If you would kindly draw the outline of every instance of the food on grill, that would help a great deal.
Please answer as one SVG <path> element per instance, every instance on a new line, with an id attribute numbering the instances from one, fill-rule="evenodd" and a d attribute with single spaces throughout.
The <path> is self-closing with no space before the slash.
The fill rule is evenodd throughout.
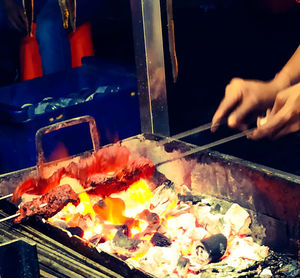
<path id="1" fill-rule="evenodd" d="M 270 231 L 284 227 L 273 221 L 269 216 L 261 222 L 252 210 L 246 210 L 237 204 L 209 197 L 206 193 L 227 191 L 222 195 L 236 198 L 243 195 L 245 187 L 248 194 L 255 193 L 250 186 L 250 182 L 256 182 L 257 175 L 254 180 L 244 177 L 244 168 L 231 172 L 235 164 L 229 164 L 230 169 L 222 168 L 222 163 L 214 162 L 210 155 L 208 161 L 203 156 L 196 165 L 194 160 L 184 162 L 176 161 L 163 169 L 161 176 L 157 176 L 158 170 L 150 179 L 137 182 L 126 190 L 112 196 L 102 196 L 105 186 L 119 189 L 126 189 L 128 184 L 136 179 L 150 176 L 154 170 L 153 164 L 145 159 L 133 160 L 126 155 L 127 150 L 118 146 L 113 149 L 123 151 L 125 154 L 113 155 L 106 159 L 102 158 L 98 160 L 108 162 L 99 166 L 95 155 L 72 160 L 79 162 L 70 164 L 64 168 L 66 176 L 62 177 L 60 184 L 69 183 L 78 194 L 81 190 L 80 198 L 81 202 L 76 207 L 70 204 L 48 220 L 47 222 L 66 230 L 81 237 L 87 242 L 92 243 L 101 254 L 102 260 L 103 251 L 124 260 L 129 265 L 158 277 L 214 277 L 220 274 L 224 277 L 243 276 L 261 276 L 261 267 L 266 268 L 265 259 L 270 251 L 267 246 L 261 245 L 270 233 L 262 223 L 271 223 Z M 259 179 L 260 188 L 273 185 Z M 271 267 L 274 276 L 273 267 L 279 263 L 275 260 Z M 168 175 L 175 183 L 165 177 L 162 173 Z M 156 158 L 151 147 L 151 157 Z M 221 189 L 217 191 L 209 191 L 216 187 Z M 75 181 L 77 190 L 71 181 Z M 232 182 L 232 188 L 226 186 Z M 92 192 L 99 195 L 88 195 Z M 268 208 L 272 202 L 268 202 Z"/>
<path id="2" fill-rule="evenodd" d="M 71 177 L 77 178 L 81 181 L 85 181 L 87 177 L 88 177 L 97 173 L 99 174 L 103 174 L 111 172 L 115 172 L 121 169 L 126 167 L 128 165 L 129 157 L 130 153 L 127 147 L 122 146 L 117 144 L 110 146 L 106 147 L 99 150 L 94 154 L 86 158 L 81 158 L 78 163 L 73 162 L 69 164 L 66 168 L 66 174 Z"/>
<path id="3" fill-rule="evenodd" d="M 149 159 L 140 157 L 136 159 L 129 162 L 127 167 L 123 168 L 111 175 L 103 174 L 96 174 L 88 177 L 84 185 L 85 188 L 90 187 L 94 187 L 94 189 L 89 190 L 89 194 L 93 194 L 97 195 L 106 196 L 128 189 L 129 186 L 140 179 L 145 179 L 149 178 L 153 176 L 155 170 L 155 166 Z"/>
<path id="4" fill-rule="evenodd" d="M 62 169 L 59 169 L 55 172 L 48 178 L 36 177 L 30 177 L 18 185 L 16 189 L 14 190 L 13 195 L 11 199 L 13 202 L 17 202 L 21 196 L 25 193 L 36 195 L 41 195 L 47 192 L 58 185 L 62 177 L 65 173 L 65 168 L 60 168 Z"/>
<path id="5" fill-rule="evenodd" d="M 106 174 L 113 171 L 119 171 L 127 166 L 129 159 L 129 151 L 126 147 L 116 144 L 111 146 L 103 148 L 99 150 L 95 153 L 90 156 L 85 158 L 81 158 L 78 163 L 72 162 L 66 167 L 62 167 L 52 174 L 49 178 L 35 177 L 30 177 L 20 183 L 15 190 L 11 199 L 13 202 L 17 202 L 21 196 L 25 193 L 36 195 L 40 195 L 47 192 L 58 185 L 63 175 L 66 175 L 78 179 L 83 185 L 88 177 L 97 173 L 100 174 Z"/>
<path id="6" fill-rule="evenodd" d="M 76 207 L 80 201 L 77 194 L 73 190 L 70 185 L 67 184 L 65 185 L 55 187 L 50 191 L 39 198 L 34 199 L 30 202 L 26 202 L 19 210 L 20 215 L 16 218 L 14 220 L 15 223 L 19 223 L 27 220 L 32 216 L 37 215 L 47 219 L 53 216 L 63 209 L 63 207 L 70 203 L 74 204 Z"/>

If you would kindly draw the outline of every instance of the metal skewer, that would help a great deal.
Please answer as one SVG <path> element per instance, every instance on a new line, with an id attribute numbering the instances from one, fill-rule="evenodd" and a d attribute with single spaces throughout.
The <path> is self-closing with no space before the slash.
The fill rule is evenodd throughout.
<path id="1" fill-rule="evenodd" d="M 11 215 L 4 218 L 0 219 L 0 222 L 3 222 L 8 220 L 11 219 L 18 217 L 20 214 L 21 213 L 17 213 L 12 215 Z"/>
<path id="2" fill-rule="evenodd" d="M 11 193 L 0 197 L 0 201 L 8 198 L 13 196 L 13 193 Z M 84 192 L 88 192 L 89 190 L 93 189 L 93 187 L 89 187 L 85 189 L 79 193 L 77 194 L 80 194 Z"/>
<path id="3" fill-rule="evenodd" d="M 160 162 L 156 164 L 156 167 L 158 167 L 169 162 L 176 161 L 174 160 L 180 159 L 195 153 L 214 147 L 231 141 L 244 137 L 250 134 L 255 128 L 251 129 L 249 129 L 233 135 L 221 139 L 208 144 L 197 147 L 189 151 L 185 152 L 174 158 Z"/>
<path id="4" fill-rule="evenodd" d="M 18 217 L 20 214 L 21 213 L 18 213 L 11 215 L 4 218 L 0 219 L 0 223 L 5 221 L 8 220 Z M 78 195 L 82 193 L 87 192 L 95 188 L 91 186 L 81 191 L 76 195 Z M 3 199 L 13 196 L 12 195 L 14 194 L 10 194 L 6 195 L 1 197 Z M 49 203 L 45 203 L 38 206 L 41 208 L 47 205 Z"/>
<path id="5" fill-rule="evenodd" d="M 16 214 L 11 215 L 4 218 L 0 219 L 0 223 L 6 221 L 10 219 L 16 218 L 16 217 L 20 216 L 20 213 L 16 213 Z M 41 208 L 47 205 L 47 203 L 43 203 L 45 204 L 41 204 L 39 207 Z"/>
<path id="6" fill-rule="evenodd" d="M 159 142 L 159 144 L 163 145 L 174 140 L 177 140 L 186 137 L 190 136 L 197 133 L 211 129 L 212 125 L 211 121 L 210 123 L 205 124 L 188 131 L 183 132 L 173 136 L 169 138 L 164 139 Z M 13 196 L 13 193 L 11 193 L 0 197 L 0 201 L 4 199 L 6 199 Z M 90 190 L 94 188 L 92 186 L 91 188 L 87 188 L 83 191 L 80 193 L 85 192 Z M 219 126 L 225 123 L 223 122 L 221 122 L 214 125 L 215 126 Z M 159 165 L 161 164 L 160 162 Z"/>
<path id="7" fill-rule="evenodd" d="M 13 196 L 13 193 L 11 193 L 0 197 L 0 201 L 8 198 Z"/>
<path id="8" fill-rule="evenodd" d="M 197 147 L 189 151 L 185 152 L 174 158 L 163 161 L 155 164 L 156 168 L 164 164 L 180 159 L 198 152 L 217 146 L 249 135 L 255 128 L 252 128 L 230 136 L 221 139 L 202 146 Z M 211 128 L 211 123 L 210 123 L 203 125 L 192 130 L 178 134 L 170 138 L 172 140 L 179 139 Z M 20 213 L 16 213 L 16 214 L 0 219 L 0 223 L 1 222 L 20 216 Z M 84 192 L 87 192 L 95 188 L 91 186 L 87 188 L 78 193 L 78 195 Z M 12 196 L 13 195 L 12 193 L 7 195 L 0 197 L 0 200 L 8 198 Z M 166 139 L 165 138 L 164 143 L 171 141 L 167 139 Z M 45 206 L 48 204 L 46 203 L 41 205 L 39 206 L 41 207 Z"/>
<path id="9" fill-rule="evenodd" d="M 193 135 L 201 132 L 204 131 L 211 129 L 213 127 L 217 127 L 224 124 L 225 122 L 226 121 L 222 121 L 218 123 L 217 123 L 214 125 L 212 125 L 212 122 L 202 125 L 190 130 L 177 134 L 169 138 L 164 139 L 159 142 L 162 145 L 171 141 L 176 140 Z"/>
<path id="10" fill-rule="evenodd" d="M 191 135 L 207 130 L 209 130 L 211 127 L 211 122 L 206 124 L 205 124 L 190 130 L 177 134 L 169 138 L 171 140 L 175 140 L 190 136 Z"/>

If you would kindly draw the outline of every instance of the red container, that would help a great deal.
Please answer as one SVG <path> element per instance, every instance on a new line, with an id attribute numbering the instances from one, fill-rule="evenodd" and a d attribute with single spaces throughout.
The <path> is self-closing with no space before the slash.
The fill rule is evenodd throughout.
<path id="1" fill-rule="evenodd" d="M 40 53 L 38 44 L 36 40 L 36 23 L 33 23 L 32 30 L 32 36 L 28 37 L 24 37 L 21 42 L 20 51 L 20 66 L 21 80 L 24 81 L 43 76 Z M 94 56 L 94 50 L 92 41 L 91 26 L 90 22 L 87 22 L 79 26 L 78 26 L 75 32 L 70 32 L 68 36 L 70 43 L 71 52 L 72 58 L 72 67 L 78 67 L 82 65 L 81 60 L 84 57 L 90 56 Z"/>

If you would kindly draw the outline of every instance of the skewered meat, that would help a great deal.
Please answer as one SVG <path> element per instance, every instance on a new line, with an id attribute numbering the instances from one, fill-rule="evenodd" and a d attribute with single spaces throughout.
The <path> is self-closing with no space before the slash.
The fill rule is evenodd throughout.
<path id="1" fill-rule="evenodd" d="M 145 179 L 153 176 L 155 170 L 155 166 L 149 159 L 140 157 L 130 162 L 129 161 L 129 165 L 110 176 L 106 174 L 96 174 L 88 177 L 84 185 L 85 188 L 90 187 L 94 187 L 94 189 L 89 190 L 89 194 L 92 194 L 104 196 L 108 196 L 114 193 L 121 192 L 119 191 L 127 190 L 130 185 L 140 179 Z"/>
<path id="2" fill-rule="evenodd" d="M 113 171 L 120 171 L 120 169 L 125 168 L 128 163 L 129 159 L 129 151 L 126 147 L 116 144 L 111 146 L 103 148 L 97 151 L 97 152 L 86 158 L 81 158 L 78 163 L 71 162 L 67 167 L 59 169 L 55 172 L 49 178 L 37 177 L 30 177 L 20 183 L 15 190 L 11 199 L 13 202 L 17 202 L 21 196 L 25 193 L 36 195 L 40 195 L 47 192 L 58 185 L 63 175 L 66 175 L 78 179 L 84 185 L 86 178 L 97 173 L 107 173 Z"/>
<path id="3" fill-rule="evenodd" d="M 120 169 L 125 168 L 128 164 L 130 152 L 127 148 L 118 144 L 116 144 L 111 146 L 103 148 L 98 151 L 94 154 L 86 158 L 81 158 L 78 163 L 71 162 L 66 168 L 66 172 L 68 176 L 76 178 L 80 180 L 84 185 L 86 178 L 97 173 L 100 174 L 119 171 Z"/>
<path id="4" fill-rule="evenodd" d="M 65 168 L 60 168 L 62 169 L 59 169 L 55 172 L 48 178 L 36 177 L 38 178 L 32 177 L 28 178 L 20 184 L 17 187 L 14 191 L 11 199 L 13 202 L 17 202 L 20 197 L 25 193 L 36 195 L 40 195 L 44 194 L 53 188 L 60 184 L 59 183 L 62 177 L 65 173 Z"/>
<path id="5" fill-rule="evenodd" d="M 47 219 L 53 216 L 59 212 L 62 208 L 70 202 L 76 206 L 78 205 L 80 201 L 77 194 L 73 190 L 70 185 L 67 184 L 65 185 L 55 187 L 50 191 L 42 196 L 24 204 L 19 210 L 20 215 L 16 218 L 14 220 L 15 223 L 19 223 L 26 220 L 33 215 L 37 215 Z"/>

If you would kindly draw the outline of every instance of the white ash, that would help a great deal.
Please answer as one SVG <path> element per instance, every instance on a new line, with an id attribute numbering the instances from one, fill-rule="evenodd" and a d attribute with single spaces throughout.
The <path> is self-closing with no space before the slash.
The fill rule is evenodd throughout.
<path id="1" fill-rule="evenodd" d="M 152 212 L 158 214 L 158 215 L 162 215 L 167 209 L 172 201 L 178 202 L 177 201 L 177 195 L 174 190 L 174 188 L 167 186 L 161 186 L 154 190 L 154 195 L 151 200 L 151 207 Z"/>
<path id="2" fill-rule="evenodd" d="M 260 278 L 269 278 L 273 277 L 272 270 L 271 272 L 270 268 L 267 268 L 263 269 L 261 273 L 259 275 Z"/>
<path id="3" fill-rule="evenodd" d="M 190 204 L 185 203 L 181 203 L 179 204 L 175 207 L 171 209 L 168 210 L 165 215 L 167 217 L 175 217 L 188 212 L 191 208 Z"/>
<path id="4" fill-rule="evenodd" d="M 247 211 L 237 204 L 233 204 L 229 209 L 224 216 L 224 220 L 227 225 L 231 227 L 232 232 L 233 232 L 240 235 L 249 235 L 251 232 L 249 228 L 249 227 L 251 220 L 249 215 Z"/>
<path id="5" fill-rule="evenodd" d="M 232 241 L 227 248 L 230 253 L 230 257 L 229 255 L 228 258 L 224 259 L 228 264 L 234 266 L 232 263 L 231 259 L 239 258 L 249 260 L 256 261 L 260 261 L 264 259 L 268 254 L 269 248 L 265 246 L 258 245 L 258 244 L 254 242 L 252 237 L 245 237 L 241 238 L 237 237 L 232 240 Z"/>
<path id="6" fill-rule="evenodd" d="M 185 233 L 185 235 L 190 238 L 194 241 L 198 241 L 204 239 L 204 238 L 209 236 L 209 235 L 208 231 L 201 227 L 194 227 L 196 228 L 188 229 Z"/>
<path id="7" fill-rule="evenodd" d="M 140 263 L 140 268 L 148 272 L 157 277 L 169 277 L 174 271 L 175 268 L 176 270 L 177 263 L 181 255 L 179 251 L 173 246 L 167 247 L 157 247 L 155 246 L 150 248 L 145 256 L 141 258 Z M 179 276 L 174 276 L 177 277 Z"/>
<path id="8" fill-rule="evenodd" d="M 249 229 L 250 220 L 249 213 L 237 204 L 233 204 L 224 215 L 211 213 L 212 206 L 208 205 L 210 201 L 206 199 L 206 204 L 202 203 L 198 203 L 194 205 L 190 202 L 184 203 L 181 202 L 169 211 L 169 217 L 173 213 L 177 217 L 172 217 L 167 220 L 163 220 L 157 231 L 163 234 L 171 240 L 172 244 L 168 247 L 152 246 L 145 242 L 135 251 L 130 251 L 106 242 L 98 245 L 98 248 L 109 253 L 116 254 L 119 252 L 124 256 L 129 256 L 128 263 L 134 266 L 152 274 L 156 277 L 193 277 L 201 272 L 204 266 L 208 264 L 210 260 L 209 255 L 201 243 L 201 240 L 218 233 L 223 233 L 230 242 L 227 249 L 228 254 L 222 262 L 226 263 L 227 267 L 246 267 L 265 258 L 268 253 L 268 247 L 257 245 L 250 236 L 245 237 L 246 233 Z M 172 200 L 167 193 L 171 193 L 170 188 L 157 188 L 154 200 L 153 210 L 165 212 Z M 188 262 L 186 267 L 181 267 L 176 264 L 181 257 Z M 138 254 L 142 254 L 146 254 L 139 259 L 132 259 Z M 159 201 L 159 194 L 162 194 L 163 203 Z"/>
<path id="9" fill-rule="evenodd" d="M 113 254 L 114 252 L 114 250 L 112 246 L 112 242 L 108 240 L 109 241 L 102 242 L 104 243 L 99 243 L 96 247 L 96 248 L 99 252 L 103 251 L 107 253 Z"/>
<path id="10" fill-rule="evenodd" d="M 190 228 L 195 228 L 196 224 L 196 218 L 193 214 L 189 213 L 185 213 L 173 218 L 169 219 L 167 225 L 168 231 L 173 234 L 176 234 L 177 231 L 181 229 L 184 231 L 188 230 Z"/>

